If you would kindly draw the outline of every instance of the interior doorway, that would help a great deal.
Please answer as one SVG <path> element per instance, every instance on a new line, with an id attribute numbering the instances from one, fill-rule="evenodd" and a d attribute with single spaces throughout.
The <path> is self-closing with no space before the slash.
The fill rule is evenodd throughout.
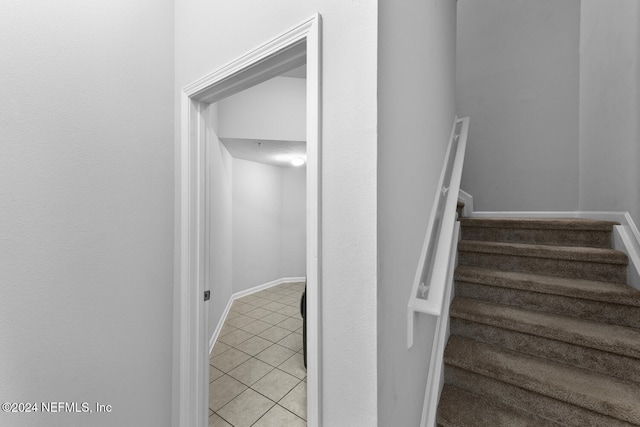
<path id="1" fill-rule="evenodd" d="M 311 426 L 320 426 L 321 364 L 319 357 L 321 322 L 320 310 L 321 302 L 320 254 L 321 240 L 320 218 L 321 206 L 321 164 L 320 159 L 321 119 L 320 115 L 321 83 L 320 57 L 321 21 L 320 15 L 316 15 L 183 89 L 180 180 L 180 238 L 176 242 L 180 260 L 180 326 L 174 352 L 180 360 L 177 376 L 177 397 L 175 401 L 181 426 L 205 426 L 208 421 L 208 344 L 209 332 L 205 291 L 211 274 L 211 242 L 209 230 L 211 208 L 208 193 L 210 166 L 208 162 L 206 135 L 208 106 L 227 97 L 306 64 L 306 147 L 307 155 L 306 178 L 306 253 L 307 299 L 307 423 Z"/>
<path id="2" fill-rule="evenodd" d="M 304 359 L 304 325 L 301 313 L 301 302 L 306 274 L 306 66 L 301 66 L 222 100 L 209 106 L 207 133 L 209 181 L 212 272 L 210 276 L 211 301 L 208 307 L 210 342 L 209 391 L 210 425 L 273 425 L 299 427 L 306 425 L 307 393 Z"/>

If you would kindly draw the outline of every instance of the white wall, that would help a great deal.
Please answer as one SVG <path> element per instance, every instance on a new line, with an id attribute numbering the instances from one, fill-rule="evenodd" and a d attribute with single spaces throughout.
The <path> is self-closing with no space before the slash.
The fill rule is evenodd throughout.
<path id="1" fill-rule="evenodd" d="M 306 275 L 306 205 L 305 168 L 285 168 L 233 158 L 233 233 L 232 237 L 233 257 L 233 294 L 283 277 L 300 277 Z"/>
<path id="2" fill-rule="evenodd" d="M 219 101 L 219 137 L 227 138 L 306 141 L 306 79 L 286 77 L 276 77 L 232 96 Z"/>
<path id="3" fill-rule="evenodd" d="M 306 276 L 306 166 L 296 168 L 281 168 L 282 178 L 282 206 L 281 219 L 282 246 L 280 267 L 282 277 L 301 277 Z"/>
<path id="4" fill-rule="evenodd" d="M 586 210 L 629 211 L 637 224 L 640 224 L 640 67 L 640 2 L 633 0 L 617 0 L 611 3 L 593 0 L 582 0 L 581 15 L 580 72 L 580 208 Z"/>
<path id="5" fill-rule="evenodd" d="M 640 221 L 640 130 L 638 118 L 640 114 L 640 4 L 633 0 L 602 1 L 590 0 L 553 1 L 461 0 L 459 4 L 457 94 L 458 114 L 471 116 L 470 138 L 462 187 L 475 196 L 474 201 L 480 210 L 590 210 L 629 211 L 636 221 Z"/>
<path id="6" fill-rule="evenodd" d="M 322 223 L 323 231 L 321 272 L 322 282 L 322 384 L 323 424 L 329 426 L 371 426 L 377 424 L 376 323 L 376 237 L 377 13 L 377 2 L 345 2 L 341 0 L 248 0 L 240 2 L 193 0 L 182 0 L 175 3 L 176 49 L 176 88 L 180 88 L 211 72 L 318 12 L 323 15 L 322 168 Z M 181 103 L 177 101 L 175 111 L 178 118 Z"/>
<path id="7" fill-rule="evenodd" d="M 232 262 L 233 228 L 233 158 L 218 138 L 217 132 L 218 126 L 218 104 L 213 104 L 208 107 L 207 136 L 209 151 L 210 173 L 211 205 L 216 207 L 210 211 L 211 253 L 212 267 L 210 288 L 211 292 L 211 300 L 208 306 L 209 314 L 209 333 L 213 335 L 230 298 L 233 293 L 233 266 Z"/>
<path id="8" fill-rule="evenodd" d="M 474 195 L 474 205 L 481 210 L 574 210 L 578 208 L 578 117 L 580 10 L 580 0 L 459 0 L 458 5 L 458 35 L 456 103 L 458 116 L 470 116 L 470 132 L 462 188 Z"/>
<path id="9" fill-rule="evenodd" d="M 36 0 L 4 2 L 0 16 L 0 34 L 2 59 L 0 86 L 0 230 L 0 394 L 6 402 L 66 401 L 111 404 L 111 414 L 0 414 L 0 426 L 62 426 L 171 425 L 171 390 L 173 217 L 173 2 L 168 0 L 55 2 Z"/>
<path id="10" fill-rule="evenodd" d="M 282 251 L 282 175 L 279 167 L 233 158 L 233 291 L 237 292 L 281 278 L 280 266 Z"/>
<path id="11" fill-rule="evenodd" d="M 414 347 L 409 351 L 406 347 L 406 321 L 407 305 L 446 148 L 455 116 L 455 69 L 456 1 L 448 0 L 402 2 L 402 8 L 391 2 L 379 2 L 379 65 L 378 218 L 378 426 L 419 426 L 436 319 L 421 315 L 416 323 Z"/>

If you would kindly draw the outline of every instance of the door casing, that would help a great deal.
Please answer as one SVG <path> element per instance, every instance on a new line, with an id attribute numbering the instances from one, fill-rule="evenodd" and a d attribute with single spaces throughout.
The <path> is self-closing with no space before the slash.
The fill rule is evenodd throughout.
<path id="1" fill-rule="evenodd" d="M 179 304 L 176 308 L 179 322 L 178 336 L 174 340 L 174 353 L 178 358 L 174 395 L 174 406 L 181 427 L 208 426 L 208 349 L 208 310 L 203 298 L 210 271 L 208 220 L 211 207 L 207 194 L 209 170 L 206 139 L 206 107 L 210 104 L 305 64 L 307 68 L 306 93 L 306 134 L 307 142 L 306 193 L 306 216 L 307 323 L 307 424 L 312 427 L 321 426 L 321 323 L 321 61 L 321 16 L 317 14 L 291 28 L 233 61 L 185 87 L 181 94 L 180 183 L 178 205 L 180 216 L 179 236 L 176 240 L 176 253 L 179 258 Z"/>

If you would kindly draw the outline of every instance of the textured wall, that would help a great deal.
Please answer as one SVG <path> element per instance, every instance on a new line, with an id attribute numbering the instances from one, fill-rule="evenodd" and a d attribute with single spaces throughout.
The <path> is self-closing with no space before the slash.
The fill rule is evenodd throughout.
<path id="1" fill-rule="evenodd" d="M 609 2 L 591 0 L 551 1 L 464 0 L 459 2 L 459 16 L 457 104 L 459 114 L 471 116 L 470 137 L 462 187 L 474 195 L 476 207 L 482 210 L 585 210 L 629 211 L 636 222 L 640 222 L 640 129 L 638 122 L 640 111 L 640 33 L 638 29 L 640 5 L 632 0 Z"/>
<path id="2" fill-rule="evenodd" d="M 283 277 L 297 277 L 306 276 L 306 168 L 282 168 L 283 183 L 282 194 L 282 240 L 281 273 Z"/>
<path id="3" fill-rule="evenodd" d="M 306 250 L 305 169 L 285 168 L 238 159 L 233 159 L 233 237 L 233 292 L 239 292 L 280 278 L 306 276 Z"/>
<path id="4" fill-rule="evenodd" d="M 469 140 L 462 183 L 462 188 L 474 196 L 474 208 L 482 210 L 574 210 L 578 208 L 578 140 L 580 0 L 459 0 L 458 5 L 458 23 L 456 105 L 458 116 L 470 116 Z"/>
<path id="5" fill-rule="evenodd" d="M 380 2 L 379 66 L 378 215 L 378 396 L 379 426 L 418 426 L 420 422 L 435 322 L 432 316 L 417 316 L 414 347 L 408 351 L 406 346 L 407 306 L 446 149 L 455 116 L 455 68 L 456 2 L 451 0 L 403 2 L 402 7 L 392 2 Z"/>
<path id="6" fill-rule="evenodd" d="M 173 2 L 168 0 L 60 1 L 4 2 L 0 16 L 1 63 L 0 95 L 0 228 L 0 394 L 2 401 L 31 402 L 47 401 L 98 402 L 113 405 L 111 414 L 0 414 L 0 426 L 63 426 L 170 425 L 171 397 L 173 214 Z"/>
<path id="7" fill-rule="evenodd" d="M 580 209 L 587 210 L 630 211 L 636 225 L 640 225 L 640 93 L 640 3 L 633 0 L 620 0 L 605 3 L 593 0 L 583 0 L 581 10 L 580 81 Z"/>
<path id="8" fill-rule="evenodd" d="M 220 123 L 219 134 L 220 138 L 237 138 L 306 141 L 306 79 L 286 77 L 276 77 L 225 99 L 219 102 L 219 119 Z"/>
<path id="9" fill-rule="evenodd" d="M 282 232 L 282 175 L 280 167 L 273 166 L 234 158 L 233 166 L 233 291 L 238 292 L 281 278 Z"/>

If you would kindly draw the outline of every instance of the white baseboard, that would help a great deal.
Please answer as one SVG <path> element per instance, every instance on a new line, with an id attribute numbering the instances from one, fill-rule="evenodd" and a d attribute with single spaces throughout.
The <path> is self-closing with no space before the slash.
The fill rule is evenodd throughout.
<path id="1" fill-rule="evenodd" d="M 307 277 L 289 277 L 285 278 L 282 278 L 269 282 L 232 294 L 218 323 L 215 330 L 210 339 L 209 344 L 209 354 L 211 354 L 227 315 L 233 302 L 237 299 L 260 291 L 271 287 L 286 283 L 304 282 Z"/>
<path id="2" fill-rule="evenodd" d="M 640 290 L 640 234 L 629 213 L 627 211 L 625 214 L 626 223 L 614 227 L 613 248 L 625 253 L 629 259 L 629 263 L 627 269 L 627 283 L 636 289 Z"/>
<path id="3" fill-rule="evenodd" d="M 463 201 L 464 205 L 462 212 L 462 216 L 464 217 L 468 217 L 472 215 L 473 211 L 473 196 L 470 194 L 461 189 L 459 191 L 458 200 Z"/>
<path id="4" fill-rule="evenodd" d="M 232 295 L 227 304 L 222 314 L 214 332 L 211 337 L 209 343 L 209 355 L 210 355 L 216 342 L 219 335 L 221 329 L 227 316 L 234 299 Z"/>
<path id="5" fill-rule="evenodd" d="M 628 222 L 624 212 L 596 211 L 474 211 L 468 216 L 472 218 L 486 218 L 490 217 L 499 218 L 575 218 L 596 219 L 624 223 Z"/>
<path id="6" fill-rule="evenodd" d="M 288 277 L 286 278 L 280 278 L 273 281 L 269 282 L 235 293 L 230 298 L 235 299 L 243 297 L 259 291 L 265 289 L 282 284 L 287 283 L 305 282 L 305 277 Z"/>

